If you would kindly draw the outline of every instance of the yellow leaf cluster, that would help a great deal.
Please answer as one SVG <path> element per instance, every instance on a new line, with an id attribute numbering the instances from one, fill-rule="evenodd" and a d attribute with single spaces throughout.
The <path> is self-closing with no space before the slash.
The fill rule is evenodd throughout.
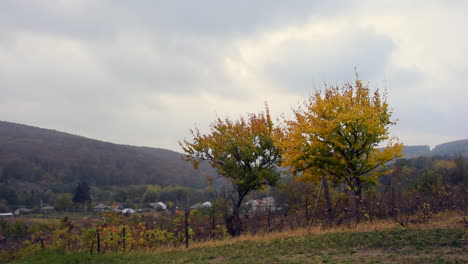
<path id="1" fill-rule="evenodd" d="M 312 181 L 319 181 L 322 175 L 328 175 L 330 179 L 339 182 L 350 182 L 356 179 L 360 181 L 375 181 L 376 177 L 384 172 L 377 173 L 376 168 L 397 157 L 401 156 L 402 144 L 395 142 L 397 140 L 389 136 L 389 127 L 396 123 L 390 120 L 392 113 L 389 109 L 385 96 L 381 95 L 379 91 L 371 92 L 370 88 L 363 84 L 360 80 L 356 80 L 354 84 L 347 84 L 342 87 L 328 87 L 323 91 L 318 91 L 294 111 L 294 120 L 285 120 L 285 126 L 277 141 L 283 152 L 282 165 L 289 168 L 292 173 L 301 175 L 303 180 Z M 377 148 L 382 142 L 389 142 L 385 148 Z"/>

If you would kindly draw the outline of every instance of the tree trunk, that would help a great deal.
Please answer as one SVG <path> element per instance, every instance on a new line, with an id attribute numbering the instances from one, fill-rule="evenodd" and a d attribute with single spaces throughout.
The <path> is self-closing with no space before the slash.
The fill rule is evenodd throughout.
<path id="1" fill-rule="evenodd" d="M 322 178 L 323 185 L 324 189 L 324 193 L 326 202 L 327 210 L 328 221 L 328 225 L 330 228 L 333 224 L 333 211 L 330 197 L 329 188 L 326 176 L 324 175 Z"/>
<path id="2" fill-rule="evenodd" d="M 359 178 L 355 178 L 354 194 L 355 202 L 355 213 L 356 221 L 358 224 L 362 218 L 362 186 L 361 182 Z"/>
<path id="3" fill-rule="evenodd" d="M 240 219 L 239 214 L 240 213 L 236 212 L 229 216 L 225 219 L 226 225 L 227 230 L 230 235 L 234 237 L 237 236 L 238 236 L 241 234 L 242 228 Z"/>
<path id="4" fill-rule="evenodd" d="M 308 226 L 307 231 L 309 231 L 314 222 L 315 218 L 316 209 L 317 209 L 319 201 L 320 201 L 321 194 L 323 186 L 323 181 L 320 186 L 316 202 L 313 212 L 312 217 L 310 221 Z"/>
<path id="5" fill-rule="evenodd" d="M 238 201 L 234 204 L 233 213 L 232 215 L 225 217 L 226 227 L 228 231 L 231 236 L 238 236 L 241 234 L 242 230 L 242 223 L 240 217 L 240 208 L 242 204 L 242 202 L 244 198 L 248 192 L 243 192 L 245 193 L 239 193 L 239 197 Z"/>

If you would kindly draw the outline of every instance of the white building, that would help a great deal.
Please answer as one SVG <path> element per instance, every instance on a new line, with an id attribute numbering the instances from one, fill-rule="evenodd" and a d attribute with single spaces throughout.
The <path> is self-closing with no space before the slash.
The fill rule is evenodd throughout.
<path id="1" fill-rule="evenodd" d="M 158 210 L 166 210 L 167 208 L 166 204 L 165 204 L 162 202 L 158 202 L 154 203 L 148 203 L 148 206 L 153 209 Z"/>

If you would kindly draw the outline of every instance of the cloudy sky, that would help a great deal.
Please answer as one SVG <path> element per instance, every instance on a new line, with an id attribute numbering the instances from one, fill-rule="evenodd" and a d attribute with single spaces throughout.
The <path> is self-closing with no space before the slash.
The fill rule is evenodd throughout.
<path id="1" fill-rule="evenodd" d="M 1 0 L 0 8 L 0 120 L 9 121 L 58 130 L 115 143 L 160 147 L 180 151 L 177 142 L 189 136 L 189 129 L 196 125 L 206 132 L 209 124 L 216 116 L 236 118 L 249 112 L 259 112 L 267 100 L 274 115 L 286 114 L 325 83 L 340 84 L 353 80 L 355 66 L 362 79 L 375 88 L 386 88 L 398 125 L 391 131 L 407 145 L 427 144 L 433 146 L 447 141 L 468 138 L 468 106 L 465 102 L 468 95 L 468 2 L 463 0 L 384 1 L 362 0 L 325 1 L 297 0 L 286 1 L 252 0 L 227 1 L 213 0 L 187 1 L 125 0 Z"/>

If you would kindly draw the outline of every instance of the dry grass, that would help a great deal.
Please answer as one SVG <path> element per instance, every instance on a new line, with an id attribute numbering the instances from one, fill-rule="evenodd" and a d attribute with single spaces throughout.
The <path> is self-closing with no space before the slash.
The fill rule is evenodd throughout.
<path id="1" fill-rule="evenodd" d="M 391 220 L 383 220 L 361 223 L 354 228 L 348 228 L 343 226 L 326 229 L 315 227 L 308 232 L 305 228 L 253 235 L 247 234 L 234 238 L 228 238 L 203 242 L 191 243 L 189 249 L 181 248 L 161 248 L 150 251 L 141 251 L 126 253 L 111 253 L 90 255 L 86 252 L 67 254 L 60 252 L 44 252 L 39 255 L 20 260 L 14 263 L 35 263 L 39 264 L 60 263 L 110 263 L 114 264 L 127 263 L 272 263 L 425 263 L 468 263 L 468 253 L 466 240 L 466 229 L 461 217 L 453 212 L 435 215 L 428 224 L 411 224 L 406 230 Z"/>
<path id="2" fill-rule="evenodd" d="M 238 237 L 228 237 L 221 240 L 211 240 L 200 242 L 195 242 L 190 244 L 190 249 L 205 247 L 214 247 L 247 241 L 260 241 L 280 239 L 295 237 L 300 237 L 309 234 L 345 233 L 355 233 L 393 229 L 396 228 L 400 228 L 401 226 L 390 219 L 382 219 L 369 222 L 363 222 L 352 228 L 350 228 L 344 225 L 325 229 L 319 226 L 312 227 L 308 232 L 306 228 L 288 229 L 278 232 L 273 232 L 257 234 L 245 234 Z M 423 224 L 413 223 L 409 225 L 409 228 L 433 229 L 438 228 L 454 228 L 463 226 L 463 220 L 461 216 L 452 211 L 436 214 L 433 217 L 429 223 Z M 159 249 L 160 250 L 165 252 L 173 250 L 181 250 L 179 249 L 169 248 Z"/>

